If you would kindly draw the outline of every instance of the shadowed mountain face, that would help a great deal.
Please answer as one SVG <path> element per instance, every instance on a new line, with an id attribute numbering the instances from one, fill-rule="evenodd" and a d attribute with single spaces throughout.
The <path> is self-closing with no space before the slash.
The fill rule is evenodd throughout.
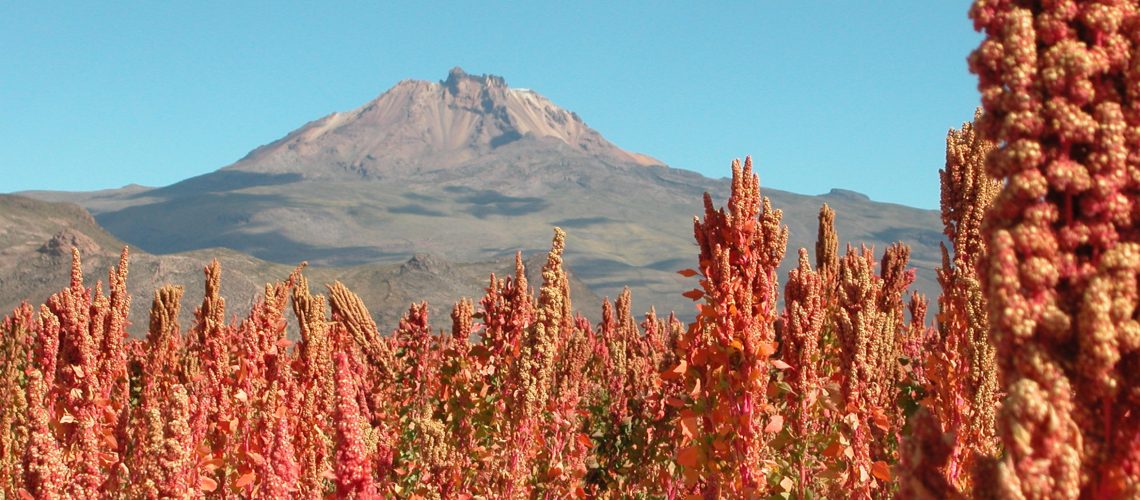
<path id="1" fill-rule="evenodd" d="M 307 260 L 317 267 L 405 262 L 416 253 L 428 253 L 454 263 L 506 260 L 517 250 L 535 254 L 546 250 L 553 225 L 567 229 L 567 264 L 597 294 L 615 297 L 626 284 L 633 289 L 636 309 L 644 310 L 653 305 L 691 318 L 693 305 L 679 294 L 697 284 L 674 271 L 696 265 L 691 218 L 703 212 L 702 193 L 708 191 L 719 206 L 728 195 L 728 182 L 665 166 L 650 157 L 620 150 L 576 116 L 531 90 L 509 88 L 500 76 L 471 76 L 456 68 L 441 82 L 404 81 L 360 108 L 315 120 L 218 171 L 162 188 L 84 193 L 28 193 L 41 199 L 74 201 L 88 209 L 111 234 L 146 251 L 161 254 L 222 246 L 285 265 Z M 933 269 L 940 259 L 941 223 L 936 212 L 874 202 L 856 193 L 836 190 L 823 196 L 806 196 L 766 189 L 774 207 L 781 209 L 792 236 L 780 279 L 784 279 L 798 247 L 814 248 L 818 208 L 826 201 L 836 210 L 840 240 L 873 245 L 880 250 L 898 239 L 911 245 L 913 264 L 919 268 L 918 288 L 933 297 L 937 289 Z M 765 166 L 761 160 L 757 169 L 763 180 Z M 730 159 L 715 159 L 724 164 L 726 175 Z"/>
<path id="2" fill-rule="evenodd" d="M 81 250 L 86 286 L 91 287 L 100 279 L 105 285 L 110 267 L 117 265 L 124 243 L 102 229 L 87 212 L 75 204 L 47 202 L 12 195 L 0 195 L 0 318 L 12 311 L 22 300 L 37 305 L 69 284 L 72 246 Z M 411 302 L 428 301 L 434 327 L 448 330 L 451 306 L 463 296 L 477 301 L 482 295 L 492 272 L 501 277 L 514 273 L 514 258 L 459 264 L 421 253 L 398 263 L 367 264 L 347 267 L 312 267 L 305 270 L 315 293 L 324 293 L 324 286 L 338 279 L 362 297 L 383 332 L 392 331 Z M 227 317 L 244 317 L 269 282 L 285 279 L 296 266 L 269 262 L 225 248 L 212 248 L 156 256 L 133 247 L 130 251 L 128 289 L 132 296 L 129 333 L 143 337 L 154 291 L 167 283 L 185 287 L 179 322 L 185 329 L 190 326 L 194 309 L 201 304 L 204 292 L 204 267 L 215 257 L 222 263 L 222 292 L 226 299 Z M 600 314 L 600 300 L 568 269 L 574 306 L 593 318 Z M 538 251 L 524 260 L 529 282 L 541 284 L 541 269 L 547 255 Z M 297 334 L 295 325 L 290 325 L 290 334 Z"/>

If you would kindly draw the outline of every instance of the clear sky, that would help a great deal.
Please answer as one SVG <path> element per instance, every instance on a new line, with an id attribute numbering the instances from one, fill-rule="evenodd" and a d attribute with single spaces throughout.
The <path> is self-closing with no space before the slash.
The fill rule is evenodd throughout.
<path id="1" fill-rule="evenodd" d="M 764 186 L 815 195 L 836 187 L 864 192 L 873 199 L 936 209 L 946 131 L 972 118 L 978 100 L 975 77 L 967 72 L 965 57 L 981 41 L 966 16 L 967 0 L 777 0 L 729 3 L 600 1 L 546 2 L 310 2 L 1 2 L 0 13 L 0 192 L 34 189 L 93 190 L 135 183 L 157 186 L 216 170 L 311 120 L 362 105 L 402 79 L 441 80 L 451 67 L 503 76 L 511 86 L 532 88 L 573 112 L 622 148 L 652 155 L 670 165 L 722 178 L 732 158 L 753 155 Z"/>

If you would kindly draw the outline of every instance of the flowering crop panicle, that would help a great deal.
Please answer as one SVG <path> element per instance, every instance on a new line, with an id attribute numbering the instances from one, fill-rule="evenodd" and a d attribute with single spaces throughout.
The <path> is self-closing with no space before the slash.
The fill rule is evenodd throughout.
<path id="1" fill-rule="evenodd" d="M 329 300 L 331 307 L 334 321 L 342 323 L 355 341 L 360 346 L 373 368 L 379 371 L 386 381 L 391 381 L 396 375 L 394 371 L 398 365 L 391 348 L 386 340 L 381 337 L 378 329 L 362 300 L 338 281 L 328 285 Z"/>
<path id="2" fill-rule="evenodd" d="M 195 449 L 192 435 L 190 398 L 184 386 L 183 359 L 183 341 L 177 320 L 183 288 L 169 285 L 155 291 L 150 317 L 150 326 L 145 343 L 147 356 L 141 360 L 141 383 L 139 408 L 132 415 L 132 427 L 141 436 L 128 458 L 127 469 L 130 473 L 128 495 L 143 498 L 164 498 L 182 495 L 198 484 L 198 477 L 193 454 Z"/>
<path id="3" fill-rule="evenodd" d="M 442 485 L 453 496 L 457 491 L 470 492 L 479 484 L 486 482 L 485 472 L 478 470 L 481 464 L 475 456 L 479 447 L 479 414 L 485 407 L 479 394 L 482 388 L 479 374 L 480 366 L 478 360 L 472 354 L 471 334 L 476 330 L 474 304 L 470 299 L 464 298 L 454 305 L 451 314 L 452 322 L 451 335 L 441 336 L 439 349 L 442 354 L 438 369 L 439 389 L 436 398 L 435 416 L 440 422 L 444 436 L 450 436 L 451 450 L 442 476 L 447 480 Z"/>
<path id="4" fill-rule="evenodd" d="M 625 356 L 624 343 L 618 339 L 618 327 L 614 315 L 614 307 L 607 296 L 602 303 L 602 319 L 598 326 L 597 336 L 593 341 L 592 363 L 588 365 L 587 377 L 595 381 L 594 392 L 589 403 L 591 411 L 587 432 L 596 437 L 594 456 L 597 463 L 589 472 L 590 494 L 597 495 L 601 492 L 620 491 L 625 471 L 623 467 L 627 458 L 623 455 L 630 447 L 620 445 L 625 429 L 621 423 L 629 422 L 625 386 Z"/>
<path id="5" fill-rule="evenodd" d="M 798 481 L 796 490 L 801 498 L 806 498 L 807 491 L 816 489 L 811 487 L 812 471 L 818 468 L 818 463 L 813 463 L 821 450 L 812 449 L 813 438 L 823 430 L 823 423 L 815 406 L 822 393 L 818 370 L 820 337 L 826 315 L 823 300 L 823 280 L 819 273 L 811 269 L 806 249 L 800 248 L 798 267 L 790 272 L 785 288 L 783 322 L 783 359 L 792 366 L 793 376 L 788 380 L 792 390 L 787 394 L 789 419 L 793 433 L 800 446 L 793 452 L 797 465 Z"/>
<path id="6" fill-rule="evenodd" d="M 624 390 L 629 413 L 645 423 L 652 421 L 651 413 L 646 407 L 647 396 L 654 391 L 659 380 L 657 373 L 661 368 L 658 361 L 665 348 L 664 338 L 655 339 L 647 332 L 643 333 L 634 317 L 632 309 L 632 292 L 626 287 L 615 304 L 618 317 L 619 332 L 626 342 L 626 369 Z M 651 310 L 646 320 L 656 322 L 655 313 Z M 656 323 L 653 327 L 663 330 Z"/>
<path id="7" fill-rule="evenodd" d="M 505 366 L 512 365 L 519 352 L 522 334 L 534 321 L 533 293 L 527 282 L 521 253 L 515 253 L 516 271 L 513 279 L 509 277 L 498 281 L 493 274 L 486 294 L 480 301 L 484 329 L 482 335 L 483 339 L 482 344 L 489 352 L 488 362 L 501 363 Z"/>
<path id="8" fill-rule="evenodd" d="M 217 441 L 216 433 L 207 435 L 208 422 L 218 422 L 223 406 L 229 400 L 220 392 L 231 365 L 232 330 L 227 328 L 225 316 L 225 299 L 220 295 L 221 264 L 215 259 L 204 270 L 204 294 L 202 304 L 194 310 L 193 322 L 184 339 L 186 352 L 183 368 L 192 388 L 192 392 L 197 394 L 194 429 L 196 441 Z"/>
<path id="9" fill-rule="evenodd" d="M 586 376 L 588 362 L 595 349 L 596 337 L 587 319 L 577 316 L 555 355 L 551 393 L 547 408 L 549 415 L 544 416 L 544 447 L 539 456 L 539 472 L 544 484 L 538 489 L 545 498 L 564 498 L 584 495 L 584 478 L 587 472 L 586 459 L 593 445 L 588 436 L 581 432 L 586 426 L 583 417 L 583 402 L 588 394 L 591 382 Z M 569 296 L 565 294 L 564 298 L 568 304 Z M 568 294 L 568 287 L 563 292 Z"/>
<path id="10" fill-rule="evenodd" d="M 22 469 L 23 452 L 28 443 L 28 406 L 26 381 L 35 323 L 32 306 L 24 302 L 0 323 L 0 494 L 14 497 L 23 486 Z"/>
<path id="11" fill-rule="evenodd" d="M 1140 327 L 1136 322 L 1137 274 L 1140 270 L 1140 168 L 1140 73 L 1135 62 L 1140 35 L 1140 11 L 1135 1 L 1025 2 L 978 0 L 969 11 L 975 25 L 986 37 L 969 58 L 970 70 L 978 75 L 984 110 L 976 129 L 999 145 L 984 162 L 990 174 L 1004 183 L 982 228 L 988 252 L 981 265 L 982 285 L 989 300 L 989 319 L 1006 396 L 997 424 L 1006 451 L 998 464 L 983 465 L 985 487 L 1014 498 L 1140 497 L 1140 341 Z"/>
<path id="12" fill-rule="evenodd" d="M 124 290 L 127 271 L 128 251 L 123 249 L 118 267 L 110 270 L 111 296 L 104 295 L 100 281 L 92 291 L 84 288 L 80 254 L 73 248 L 70 286 L 49 298 L 31 329 L 31 355 L 29 368 L 38 369 L 46 392 L 44 397 L 53 409 L 51 423 L 65 474 L 65 488 L 54 493 L 92 497 L 102 491 L 113 492 L 119 485 L 107 477 L 117 476 L 124 449 L 119 446 L 124 433 L 127 384 L 123 341 L 130 300 Z"/>
<path id="13" fill-rule="evenodd" d="M 840 365 L 842 354 L 836 325 L 838 309 L 839 267 L 838 234 L 835 227 L 836 213 L 826 203 L 821 206 L 817 219 L 816 261 L 817 265 L 815 271 L 820 277 L 821 306 L 824 310 L 824 316 L 817 343 L 818 351 L 817 377 L 820 383 L 819 389 L 824 403 L 833 402 L 833 397 L 837 397 L 840 392 L 840 382 L 843 377 Z M 820 427 L 824 429 L 833 428 L 839 424 L 840 410 L 833 404 L 824 404 L 820 416 Z"/>
<path id="14" fill-rule="evenodd" d="M 875 274 L 873 252 L 864 246 L 858 253 L 850 246 L 838 266 L 836 300 L 833 320 L 840 353 L 838 371 L 844 403 L 842 422 L 848 443 L 844 452 L 848 463 L 844 485 L 853 497 L 870 498 L 876 489 L 892 487 L 889 464 L 897 462 L 897 447 L 906 417 L 907 402 L 914 394 L 905 388 L 913 383 L 914 374 L 900 363 L 906 345 L 915 343 L 910 335 L 926 335 L 920 318 L 909 326 L 904 323 L 902 295 L 914 276 L 914 271 L 907 268 L 909 248 L 902 244 L 889 246 L 882 259 L 880 276 Z"/>
<path id="15" fill-rule="evenodd" d="M 399 427 L 406 430 L 401 437 L 396 465 L 401 476 L 396 480 L 409 486 L 411 492 L 421 494 L 431 491 L 446 492 L 455 487 L 455 476 L 459 471 L 448 466 L 455 452 L 445 435 L 445 424 L 436 418 L 436 405 L 440 392 L 440 339 L 433 336 L 426 303 L 411 304 L 393 335 L 396 358 L 398 365 L 394 406 L 400 419 Z"/>
<path id="16" fill-rule="evenodd" d="M 897 242 L 888 246 L 882 257 L 880 267 L 880 276 L 883 282 L 879 299 L 879 310 L 888 311 L 895 315 L 895 324 L 902 325 L 904 316 L 904 304 L 903 299 L 909 286 L 914 282 L 916 273 L 915 268 L 908 268 L 910 252 L 910 247 L 900 242 Z"/>
<path id="17" fill-rule="evenodd" d="M 901 242 L 897 242 L 888 246 L 881 259 L 880 276 L 883 283 L 879 300 L 879 310 L 892 316 L 893 332 L 884 332 L 883 349 L 878 355 L 883 361 L 882 365 L 894 373 L 884 373 L 884 390 L 888 393 L 883 397 L 889 406 L 879 407 L 889 416 L 890 424 L 881 441 L 880 456 L 892 455 L 907 416 L 899 400 L 900 396 L 912 401 L 910 391 L 904 390 L 902 394 L 896 390 L 903 383 L 914 382 L 913 377 L 922 373 L 915 372 L 898 360 L 907 354 L 907 345 L 915 349 L 910 354 L 918 353 L 917 347 L 926 338 L 925 313 L 928 305 L 924 298 L 912 296 L 910 302 L 904 302 L 908 289 L 915 279 L 916 269 L 909 267 L 910 247 Z M 912 311 L 910 323 L 905 320 L 907 308 Z"/>
<path id="18" fill-rule="evenodd" d="M 977 266 L 986 251 L 981 232 L 983 216 L 1001 185 L 985 173 L 985 158 L 994 148 L 993 142 L 982 137 L 969 122 L 959 130 L 951 130 L 946 137 L 946 167 L 940 171 L 943 229 L 952 246 L 952 251 L 942 244 L 942 266 L 936 270 L 943 293 L 939 297 L 938 335 L 926 348 L 928 355 L 922 363 L 928 375 L 927 391 L 931 414 L 927 418 L 955 437 L 942 471 L 944 478 L 962 492 L 970 491 L 970 472 L 977 457 L 997 455 L 993 413 L 998 406 L 997 371 L 993 347 L 988 338 L 989 327 L 986 315 L 986 299 L 982 292 Z M 935 438 L 938 442 L 916 447 L 940 447 L 942 438 L 931 432 L 924 432 L 920 436 Z M 925 460 L 921 464 L 930 465 L 935 461 Z"/>
<path id="19" fill-rule="evenodd" d="M 893 316 L 876 308 L 883 282 L 873 273 L 874 262 L 872 253 L 865 247 L 858 253 L 849 245 L 846 255 L 840 261 L 838 271 L 838 308 L 836 312 L 836 333 L 841 347 L 840 373 L 844 374 L 842 381 L 842 392 L 845 404 L 843 421 L 847 429 L 849 445 L 847 477 L 845 485 L 854 497 L 869 498 L 873 484 L 871 475 L 872 459 L 870 421 L 869 414 L 881 402 L 884 389 L 881 374 L 890 370 L 876 354 L 881 351 L 884 337 L 894 331 Z"/>
<path id="20" fill-rule="evenodd" d="M 517 367 L 523 336 L 532 326 L 535 317 L 532 292 L 527 283 L 521 253 L 515 253 L 515 276 L 498 279 L 492 274 L 485 294 L 479 301 L 480 311 L 472 317 L 480 320 L 480 340 L 470 351 L 474 383 L 470 410 L 477 444 L 473 450 L 480 467 L 474 473 L 472 493 L 481 494 L 523 495 L 521 488 L 526 478 L 521 477 L 530 466 L 529 448 L 521 446 L 516 433 L 520 423 L 513 420 L 521 404 L 519 387 L 521 383 Z"/>
<path id="21" fill-rule="evenodd" d="M 566 465 L 562 461 L 566 446 L 574 446 L 567 434 L 567 427 L 575 427 L 576 415 L 576 375 L 568 372 L 582 368 L 565 363 L 557 368 L 558 361 L 572 361 L 577 364 L 580 356 L 567 357 L 571 349 L 589 351 L 587 346 L 580 345 L 582 332 L 576 332 L 575 321 L 572 315 L 568 279 L 562 264 L 566 235 L 560 228 L 556 228 L 552 246 L 542 272 L 543 279 L 532 327 L 526 330 L 520 342 L 520 355 L 514 366 L 515 394 L 507 403 L 515 423 L 513 448 L 522 460 L 534 460 L 530 467 L 537 467 L 538 479 L 557 479 L 564 473 L 579 475 L 579 471 L 566 470 Z M 547 491 L 543 486 L 534 492 L 547 495 L 559 494 L 561 488 Z M 522 492 L 535 486 L 515 484 Z M 551 485 L 556 488 L 568 486 L 565 481 Z M 525 462 L 515 462 L 516 467 Z"/>
<path id="22" fill-rule="evenodd" d="M 658 373 L 665 368 L 663 358 L 668 349 L 667 338 L 668 326 L 658 320 L 652 308 L 643 322 L 644 334 L 640 329 L 632 313 L 632 293 L 626 287 L 615 304 L 619 334 L 625 339 L 626 357 L 623 389 L 628 421 L 616 422 L 622 430 L 617 463 L 621 464 L 617 470 L 624 476 L 621 481 L 628 485 L 618 491 L 643 491 L 659 495 L 660 478 L 665 472 L 663 466 L 670 461 L 670 448 L 664 441 L 671 433 L 672 407 L 668 405 L 668 398 L 677 396 L 665 392 Z M 597 453 L 604 446 L 604 438 L 598 438 L 596 445 Z M 656 467 L 650 464 L 661 464 Z"/>
<path id="23" fill-rule="evenodd" d="M 377 487 L 384 489 L 395 486 L 397 476 L 402 477 L 406 469 L 395 467 L 401 435 L 401 417 L 405 415 L 397 404 L 397 388 L 395 381 L 402 369 L 395 355 L 396 348 L 395 337 L 385 339 L 379 332 L 374 321 L 361 299 L 338 281 L 328 286 L 330 304 L 332 309 L 331 336 L 333 340 L 332 352 L 346 352 L 350 354 L 347 361 L 354 372 L 360 373 L 357 407 L 365 422 L 372 426 L 369 443 L 369 454 L 375 478 L 389 478 Z"/>
<path id="24" fill-rule="evenodd" d="M 126 287 L 129 267 L 129 251 L 125 246 L 121 253 L 118 266 L 110 269 L 108 273 L 108 285 L 110 292 L 101 346 L 98 372 L 101 385 L 95 394 L 94 405 L 102 424 L 95 434 L 103 444 L 100 457 L 114 478 L 109 482 L 113 483 L 126 478 L 121 475 L 122 470 L 113 463 L 125 455 L 129 429 L 130 376 L 128 370 L 128 355 L 126 347 L 129 323 L 128 319 L 131 303 L 131 296 Z"/>
<path id="25" fill-rule="evenodd" d="M 43 375 L 39 369 L 32 367 L 28 373 L 27 390 L 27 419 L 28 437 L 23 456 L 23 490 L 36 498 L 54 499 L 62 497 L 69 472 L 55 431 L 57 419 Z"/>
<path id="26" fill-rule="evenodd" d="M 647 350 L 651 353 L 652 362 L 655 368 L 661 369 L 662 358 L 666 355 L 670 345 L 669 340 L 670 329 L 667 322 L 659 318 L 655 308 L 651 307 L 649 311 L 645 314 L 644 319 L 640 325 L 644 333 L 643 340 Z"/>
<path id="27" fill-rule="evenodd" d="M 202 304 L 195 309 L 192 325 L 183 339 L 185 353 L 181 364 L 193 405 L 190 418 L 190 425 L 198 479 L 197 488 L 205 493 L 219 492 L 218 485 L 227 484 L 227 475 L 233 471 L 220 466 L 230 448 L 236 441 L 233 435 L 237 422 L 236 408 L 241 402 L 235 399 L 233 366 L 239 353 L 236 348 L 238 329 L 227 326 L 225 318 L 225 299 L 220 295 L 221 265 L 215 258 L 204 270 L 204 294 Z"/>
<path id="28" fill-rule="evenodd" d="M 157 394 L 166 394 L 170 384 L 179 383 L 184 375 L 182 369 L 183 352 L 184 344 L 177 318 L 181 308 L 182 287 L 167 285 L 155 291 L 150 314 L 150 326 L 146 338 L 148 355 L 143 368 L 143 378 L 144 394 L 148 389 Z"/>
<path id="29" fill-rule="evenodd" d="M 816 257 L 816 271 L 824 276 L 826 282 L 828 274 L 833 275 L 838 270 L 839 257 L 839 238 L 834 226 L 835 220 L 835 211 L 825 203 L 820 208 L 818 219 L 818 225 L 817 240 L 815 245 Z"/>
<path id="30" fill-rule="evenodd" d="M 700 249 L 699 271 L 685 273 L 702 275 L 701 287 L 685 294 L 695 300 L 705 299 L 698 316 L 677 344 L 679 364 L 663 373 L 664 378 L 680 378 L 689 397 L 683 402 L 678 424 L 684 439 L 678 444 L 675 460 L 682 467 L 687 487 L 709 495 L 762 495 L 766 488 L 767 459 L 765 430 L 777 430 L 782 417 L 770 414 L 774 408 L 767 403 L 769 376 L 769 357 L 776 351 L 775 334 L 777 279 L 776 270 L 787 246 L 787 227 L 780 227 L 781 211 L 772 209 L 768 200 L 760 197 L 758 177 L 752 173 L 751 158 L 747 158 L 742 169 L 738 161 L 732 165 L 733 179 L 727 210 L 715 210 L 710 195 L 705 194 L 705 220 L 694 219 L 694 233 Z"/>
<path id="31" fill-rule="evenodd" d="M 270 427 L 272 434 L 270 451 L 262 468 L 266 478 L 261 494 L 268 498 L 290 498 L 299 493 L 303 495 L 301 481 L 302 465 L 298 460 L 297 452 L 294 442 L 295 433 L 293 419 L 288 410 L 290 404 L 288 398 L 299 398 L 299 392 L 295 389 L 290 391 L 281 390 L 286 395 L 278 401 L 275 410 L 270 419 Z"/>
<path id="32" fill-rule="evenodd" d="M 452 325 L 451 338 L 457 341 L 460 345 L 467 346 L 470 342 L 470 337 L 476 328 L 473 321 L 474 310 L 474 306 L 470 299 L 464 298 L 454 305 L 451 315 L 452 321 Z"/>
<path id="33" fill-rule="evenodd" d="M 372 474 L 373 457 L 368 453 L 365 431 L 368 427 L 367 420 L 362 416 L 359 404 L 359 386 L 347 353 L 337 351 L 334 355 L 336 371 L 336 403 L 334 417 L 336 432 L 336 452 L 335 463 L 336 495 L 341 498 L 379 498 L 379 493 Z"/>
<path id="34" fill-rule="evenodd" d="M 600 324 L 600 340 L 599 345 L 604 361 L 600 375 L 606 386 L 605 390 L 609 401 L 609 416 L 616 425 L 631 417 L 631 400 L 645 394 L 646 381 L 638 379 L 643 375 L 656 372 L 656 366 L 644 366 L 643 361 L 646 355 L 641 334 L 631 312 L 632 295 L 629 289 L 625 288 L 615 303 L 611 304 L 607 298 L 603 303 L 603 318 Z"/>
<path id="35" fill-rule="evenodd" d="M 293 292 L 293 309 L 298 322 L 301 340 L 298 344 L 296 367 L 298 387 L 301 392 L 297 397 L 299 401 L 298 421 L 306 423 L 296 428 L 299 465 L 298 493 L 305 497 L 322 497 L 325 491 L 324 478 L 325 472 L 332 470 L 332 438 L 337 430 L 331 424 L 335 406 L 336 386 L 333 353 L 334 346 L 330 323 L 325 316 L 325 301 L 322 295 L 311 295 L 307 280 L 301 276 Z"/>
<path id="36" fill-rule="evenodd" d="M 52 313 L 47 304 L 41 304 L 36 318 L 35 331 L 32 349 L 31 366 L 40 371 L 44 382 L 49 391 L 54 388 L 57 372 L 61 330 L 60 319 Z"/>
<path id="37" fill-rule="evenodd" d="M 58 411 L 57 418 L 67 421 L 56 436 L 67 472 L 66 494 L 93 496 L 98 485 L 94 483 L 99 463 L 93 441 L 93 429 L 97 415 L 94 409 L 94 390 L 98 384 L 98 345 L 93 333 L 100 329 L 98 318 L 93 322 L 91 313 L 99 313 L 92 291 L 84 288 L 80 255 L 73 247 L 71 285 L 50 297 L 42 314 L 52 316 L 50 322 L 58 325 L 58 332 L 44 332 L 56 338 L 45 343 L 55 343 L 56 359 L 43 361 L 55 367 L 53 379 L 45 378 L 49 400 L 57 401 Z M 105 301 L 100 295 L 99 305 Z"/>
<path id="38" fill-rule="evenodd" d="M 668 400 L 682 394 L 677 380 L 663 381 L 657 373 L 676 363 L 666 360 L 673 325 L 657 318 L 655 311 L 650 310 L 639 327 L 632 314 L 632 294 L 626 287 L 614 303 L 603 300 L 603 318 L 596 336 L 581 317 L 578 329 L 587 333 L 587 342 L 593 345 L 593 359 L 588 361 L 582 379 L 583 405 L 589 408 L 585 431 L 576 438 L 587 447 L 591 461 L 586 479 L 585 492 L 591 497 L 639 494 L 652 496 L 665 494 L 667 485 L 673 482 L 669 470 L 672 464 L 675 408 Z"/>
<path id="39" fill-rule="evenodd" d="M 905 405 L 904 410 L 907 418 L 921 403 L 931 385 L 928 375 L 928 363 L 925 361 L 941 348 L 939 333 L 935 327 L 928 324 L 926 319 L 929 306 L 929 302 L 925 295 L 913 290 L 906 306 L 909 317 L 901 347 L 903 359 L 901 358 L 903 391 L 900 395 L 900 404 Z"/>
<path id="40" fill-rule="evenodd" d="M 227 423 L 228 443 L 223 455 L 226 482 L 221 486 L 244 495 L 254 495 L 263 490 L 270 478 L 266 470 L 266 458 L 272 450 L 273 436 L 273 415 L 277 398 L 275 388 L 288 384 L 288 372 L 293 362 L 285 349 L 289 343 L 285 337 L 286 329 L 285 309 L 289 304 L 293 288 L 301 279 L 301 272 L 306 264 L 301 264 L 285 280 L 265 285 L 263 296 L 252 307 L 247 317 L 236 326 L 233 358 L 235 362 L 229 387 L 232 402 L 232 419 Z"/>
<path id="41" fill-rule="evenodd" d="M 396 348 L 395 357 L 398 368 L 395 383 L 397 391 L 396 395 L 398 408 L 427 405 L 429 398 L 436 394 L 438 387 L 435 379 L 438 374 L 438 352 L 434 347 L 434 341 L 429 320 L 427 302 L 411 305 L 400 321 L 398 326 L 392 337 Z"/>
<path id="42" fill-rule="evenodd" d="M 519 415 L 531 418 L 537 417 L 550 399 L 550 392 L 553 382 L 555 357 L 564 336 L 563 330 L 571 329 L 573 319 L 569 312 L 570 308 L 568 284 L 562 265 L 562 255 L 564 248 L 565 234 L 560 228 L 555 228 L 555 235 L 550 253 L 542 271 L 543 281 L 532 327 L 526 330 L 520 342 L 520 355 L 516 365 L 516 371 L 519 382 Z"/>
<path id="43" fill-rule="evenodd" d="M 286 498 L 300 491 L 301 465 L 297 459 L 297 451 L 294 445 L 296 420 L 300 416 L 301 396 L 295 373 L 297 357 L 285 349 L 289 343 L 283 336 L 278 343 L 277 361 L 280 365 L 274 372 L 274 379 L 268 384 L 263 405 L 265 415 L 259 430 L 261 447 L 260 460 L 255 460 L 254 472 L 261 479 L 258 494 L 270 498 Z M 294 286 L 293 293 L 303 277 L 297 273 L 293 280 Z"/>

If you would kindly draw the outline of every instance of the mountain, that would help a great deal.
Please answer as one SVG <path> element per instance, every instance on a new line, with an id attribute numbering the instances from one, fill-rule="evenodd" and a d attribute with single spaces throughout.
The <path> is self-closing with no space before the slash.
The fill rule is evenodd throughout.
<path id="1" fill-rule="evenodd" d="M 658 160 L 621 150 L 583 123 L 579 116 L 560 107 L 532 90 L 509 88 L 503 78 L 491 75 L 472 76 L 454 67 L 446 80 L 439 82 L 405 80 L 372 101 L 352 111 L 332 114 L 303 126 L 280 140 L 258 148 L 225 170 L 266 174 L 296 174 L 308 179 L 352 178 L 397 179 L 493 158 L 501 159 L 522 154 L 553 153 L 588 157 L 604 163 L 646 165 L 662 165 Z"/>
<path id="2" fill-rule="evenodd" d="M 440 82 L 404 81 L 356 110 L 328 115 L 252 152 L 226 168 L 161 188 L 132 188 L 94 193 L 24 193 L 37 198 L 78 203 L 88 209 L 111 234 L 155 255 L 224 247 L 284 265 L 307 261 L 320 268 L 371 264 L 398 264 L 421 252 L 455 263 L 505 260 L 520 249 L 528 253 L 544 252 L 554 225 L 568 231 L 566 262 L 592 291 L 614 298 L 625 284 L 633 289 L 636 309 L 645 310 L 652 305 L 690 317 L 694 306 L 679 293 L 695 286 L 695 280 L 682 278 L 674 271 L 695 266 L 696 250 L 692 235 L 692 216 L 702 213 L 702 192 L 710 192 L 719 205 L 727 198 L 729 182 L 666 166 L 647 156 L 622 150 L 584 123 L 581 118 L 531 90 L 510 88 L 501 76 L 474 76 L 455 68 Z M 937 212 L 874 202 L 857 193 L 837 190 L 817 197 L 763 188 L 792 231 L 781 279 L 792 266 L 797 247 L 814 248 L 818 208 L 826 201 L 838 212 L 837 227 L 841 240 L 873 245 L 880 250 L 898 239 L 911 245 L 914 265 L 919 268 L 918 289 L 933 295 L 937 290 L 933 269 L 940 260 L 941 223 Z M 761 159 L 757 169 L 762 181 L 766 167 Z M 730 158 L 720 159 L 727 172 Z"/>
<path id="3" fill-rule="evenodd" d="M 100 279 L 105 285 L 110 267 L 117 265 L 124 243 L 102 229 L 87 211 L 72 203 L 47 202 L 13 195 L 0 195 L 0 318 L 26 300 L 33 305 L 43 303 L 52 294 L 68 285 L 72 246 L 80 249 L 86 286 L 93 286 Z M 423 253 L 398 264 L 370 264 L 340 268 L 311 268 L 304 271 L 316 293 L 323 293 L 323 286 L 338 279 L 362 297 L 380 327 L 390 332 L 410 303 L 428 300 L 434 327 L 448 329 L 451 304 L 463 297 L 479 300 L 492 272 L 500 276 L 514 273 L 514 259 L 458 265 Z M 194 308 L 202 302 L 204 286 L 203 267 L 216 257 L 222 264 L 222 289 L 229 317 L 243 318 L 268 282 L 285 279 L 295 266 L 271 263 L 229 249 L 213 248 L 157 256 L 137 249 L 130 250 L 128 289 L 132 296 L 129 332 L 139 337 L 145 333 L 153 291 L 168 283 L 185 287 L 180 317 L 182 327 L 189 327 Z M 577 308 L 592 315 L 600 314 L 600 300 L 569 269 L 572 298 Z M 525 260 L 529 282 L 540 283 L 545 254 L 535 253 Z M 289 326 L 291 333 L 296 334 L 295 324 Z"/>

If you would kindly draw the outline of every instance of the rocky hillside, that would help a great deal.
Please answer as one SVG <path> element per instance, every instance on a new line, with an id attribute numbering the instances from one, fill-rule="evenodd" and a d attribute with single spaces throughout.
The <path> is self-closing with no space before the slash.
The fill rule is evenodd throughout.
<path id="1" fill-rule="evenodd" d="M 24 300 L 36 305 L 68 284 L 72 247 L 78 248 L 82 254 L 86 285 L 93 286 L 98 279 L 106 283 L 108 269 L 118 263 L 124 243 L 102 229 L 86 211 L 74 204 L 45 202 L 18 196 L 0 195 L 0 317 L 8 313 Z M 317 289 L 338 279 L 363 298 L 380 326 L 386 330 L 394 329 L 400 316 L 412 301 L 428 300 L 438 328 L 449 328 L 450 305 L 462 297 L 479 299 L 492 271 L 500 276 L 514 272 L 514 260 L 465 264 L 454 264 L 430 255 L 416 255 L 405 262 L 396 264 L 372 264 L 340 268 L 312 266 L 304 272 Z M 131 248 L 128 289 L 132 293 L 131 330 L 132 335 L 144 335 L 151 301 L 155 289 L 165 284 L 179 284 L 185 288 L 181 318 L 183 325 L 188 327 L 193 309 L 203 300 L 203 267 L 216 257 L 223 265 L 222 286 L 226 298 L 228 315 L 243 317 L 266 283 L 285 278 L 295 266 L 267 262 L 226 248 L 210 248 L 174 254 L 156 255 Z M 600 312 L 600 299 L 571 275 L 571 292 L 577 307 L 590 314 Z M 541 283 L 541 267 L 545 260 L 545 254 L 535 252 L 526 259 L 528 279 L 533 283 Z"/>

